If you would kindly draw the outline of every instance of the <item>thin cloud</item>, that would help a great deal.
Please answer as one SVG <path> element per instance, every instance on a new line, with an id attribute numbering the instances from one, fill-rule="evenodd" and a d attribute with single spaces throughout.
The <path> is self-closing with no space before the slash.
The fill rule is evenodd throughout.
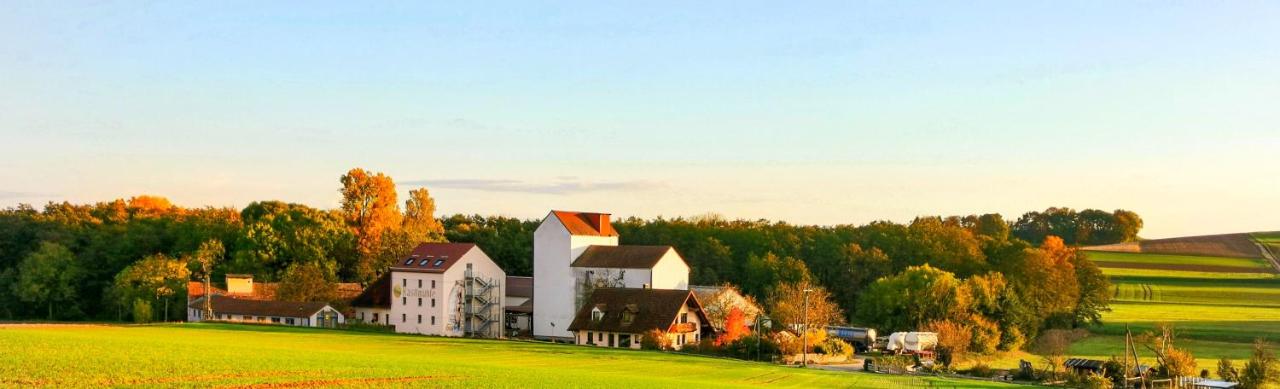
<path id="1" fill-rule="evenodd" d="M 47 197 L 53 197 L 53 195 L 42 193 L 23 192 L 9 191 L 4 191 L 0 190 L 0 199 L 22 199 L 26 198 Z"/>
<path id="2" fill-rule="evenodd" d="M 662 183 L 647 181 L 617 181 L 591 182 L 579 180 L 562 180 L 554 182 L 541 183 L 507 179 L 435 179 L 406 181 L 399 184 L 407 186 L 424 186 L 432 188 L 440 188 L 470 190 L 493 192 L 507 192 L 563 195 L 568 194 L 608 191 L 624 191 L 647 190 L 664 187 Z"/>

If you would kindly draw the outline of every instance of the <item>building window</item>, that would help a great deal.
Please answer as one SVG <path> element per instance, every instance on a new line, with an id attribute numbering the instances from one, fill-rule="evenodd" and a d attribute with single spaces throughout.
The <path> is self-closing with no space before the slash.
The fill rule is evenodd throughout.
<path id="1" fill-rule="evenodd" d="M 443 265 L 445 261 L 444 259 L 438 259 L 434 264 L 433 266 L 435 267 L 439 267 Z"/>
<path id="2" fill-rule="evenodd" d="M 407 286 L 407 278 L 402 278 L 402 286 Z"/>
<path id="3" fill-rule="evenodd" d="M 407 307 L 407 297 L 402 297 L 402 305 L 406 305 Z"/>
<path id="4" fill-rule="evenodd" d="M 359 317 L 362 322 L 365 318 L 365 313 L 361 311 Z"/>
<path id="5" fill-rule="evenodd" d="M 408 258 L 404 263 L 405 266 L 411 265 L 414 260 L 412 258 Z"/>
<path id="6" fill-rule="evenodd" d="M 420 279 L 417 280 L 418 286 L 418 288 L 422 288 L 423 284 L 422 280 Z"/>
<path id="7" fill-rule="evenodd" d="M 427 265 L 427 264 L 429 260 L 424 258 L 419 262 L 419 266 L 423 266 Z"/>
<path id="8" fill-rule="evenodd" d="M 372 316 L 372 321 L 373 323 L 377 323 L 379 318 L 380 317 L 375 314 L 373 315 Z"/>
<path id="9" fill-rule="evenodd" d="M 417 300 L 417 304 L 420 308 L 423 304 L 423 300 L 422 298 L 418 298 Z"/>
<path id="10" fill-rule="evenodd" d="M 435 316 L 431 316 L 430 319 L 430 323 L 431 325 L 435 325 Z"/>
<path id="11" fill-rule="evenodd" d="M 436 288 L 436 282 L 437 281 L 433 280 L 431 282 L 431 287 L 432 289 Z"/>
<path id="12" fill-rule="evenodd" d="M 422 323 L 422 315 L 418 314 L 420 315 L 417 315 L 417 323 L 420 324 Z"/>
<path id="13" fill-rule="evenodd" d="M 604 332 L 603 334 L 602 332 L 596 334 L 597 336 L 597 342 L 603 341 Z"/>
<path id="14" fill-rule="evenodd" d="M 272 317 L 271 320 L 272 323 L 276 323 L 277 325 L 281 321 L 279 317 Z"/>
<path id="15" fill-rule="evenodd" d="M 591 313 L 591 317 L 593 321 L 598 321 L 602 320 L 603 316 L 604 313 L 597 307 L 593 308 L 593 309 Z"/>
<path id="16" fill-rule="evenodd" d="M 294 325 L 295 323 L 295 319 L 293 318 L 287 318 L 286 320 L 286 324 L 289 325 Z"/>
<path id="17" fill-rule="evenodd" d="M 680 319 L 680 323 L 687 323 L 688 321 L 688 314 L 687 312 L 685 313 L 681 313 Z"/>
<path id="18" fill-rule="evenodd" d="M 436 305 L 436 300 L 433 298 L 431 298 L 430 301 L 430 305 L 431 307 L 435 307 Z"/>
<path id="19" fill-rule="evenodd" d="M 407 314 L 402 313 L 402 323 L 407 323 Z"/>
<path id="20" fill-rule="evenodd" d="M 587 331 L 586 334 L 586 342 L 590 343 L 592 339 L 593 334 L 591 331 Z"/>

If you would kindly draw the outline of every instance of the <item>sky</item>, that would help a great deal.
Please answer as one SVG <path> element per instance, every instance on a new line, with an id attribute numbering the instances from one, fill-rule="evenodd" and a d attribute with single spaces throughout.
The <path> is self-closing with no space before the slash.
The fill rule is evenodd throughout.
<path id="1" fill-rule="evenodd" d="M 553 209 L 611 212 L 616 216 L 669 217 L 716 213 L 730 218 L 769 219 L 806 224 L 862 224 L 877 220 L 908 222 L 916 216 L 999 212 L 1009 218 L 1051 206 L 1134 210 L 1145 218 L 1144 238 L 1280 229 L 1280 22 L 1278 2 L 985 2 L 710 2 L 388 2 L 79 2 L 7 1 L 0 16 L 0 207 L 56 201 L 95 202 L 146 194 L 166 196 L 178 205 L 242 207 L 255 200 L 279 200 L 329 208 L 339 205 L 338 178 L 353 166 L 388 173 L 403 191 L 429 187 L 441 212 L 538 218 Z"/>

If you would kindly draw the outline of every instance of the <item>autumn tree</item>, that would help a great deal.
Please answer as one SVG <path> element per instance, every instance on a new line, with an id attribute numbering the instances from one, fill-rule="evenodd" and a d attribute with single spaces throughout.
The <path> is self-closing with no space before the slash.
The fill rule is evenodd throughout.
<path id="1" fill-rule="evenodd" d="M 314 263 L 295 263 L 286 270 L 277 290 L 277 298 L 282 301 L 309 302 L 316 301 L 329 302 L 335 298 L 337 285 L 334 281 L 334 275 L 325 271 L 322 267 Z"/>
<path id="2" fill-rule="evenodd" d="M 12 286 L 13 293 L 24 302 L 47 306 L 48 320 L 54 320 L 54 304 L 68 301 L 76 298 L 76 284 L 83 274 L 70 250 L 60 244 L 42 241 L 38 249 L 20 262 L 17 268 L 17 281 Z"/>
<path id="3" fill-rule="evenodd" d="M 939 361 L 945 365 L 949 366 L 957 359 L 962 358 L 968 354 L 972 340 L 972 327 L 952 320 L 936 320 L 928 323 L 923 327 L 926 331 L 935 332 L 938 338 L 938 345 L 937 343 Z"/>
<path id="4" fill-rule="evenodd" d="M 711 325 L 716 328 L 725 328 L 726 322 L 730 313 L 734 311 L 741 313 L 746 322 L 753 322 L 759 313 L 759 307 L 754 298 L 748 295 L 744 295 L 734 286 L 730 284 L 722 284 L 716 288 L 716 291 L 700 301 Z"/>
<path id="5" fill-rule="evenodd" d="M 741 309 L 733 308 L 729 312 L 724 321 L 723 331 L 715 340 L 715 345 L 720 346 L 726 345 L 746 336 L 751 332 L 747 325 L 745 315 Z"/>
<path id="6" fill-rule="evenodd" d="M 444 227 L 435 217 L 436 206 L 426 187 L 409 191 L 409 198 L 405 204 L 405 214 L 403 222 L 403 229 L 415 243 L 444 241 Z"/>
<path id="7" fill-rule="evenodd" d="M 843 323 L 844 314 L 832 299 L 830 293 L 824 288 L 807 281 L 795 283 L 785 283 L 776 288 L 769 298 L 769 311 L 772 319 L 776 322 L 791 328 L 800 329 L 807 323 L 808 328 L 822 329 L 829 325 Z"/>
<path id="8" fill-rule="evenodd" d="M 382 173 L 372 174 L 360 168 L 354 168 L 341 177 L 342 210 L 348 225 L 356 236 L 356 246 L 361 260 L 356 267 L 356 276 L 362 280 L 370 283 L 381 271 L 378 261 L 379 252 L 383 247 L 382 237 L 387 231 L 396 229 L 400 226 L 402 217 L 399 210 L 395 185 L 390 177 Z"/>

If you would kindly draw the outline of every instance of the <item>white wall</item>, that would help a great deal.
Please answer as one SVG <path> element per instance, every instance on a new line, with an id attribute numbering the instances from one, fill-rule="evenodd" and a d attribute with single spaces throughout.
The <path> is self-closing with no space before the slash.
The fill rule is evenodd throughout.
<path id="1" fill-rule="evenodd" d="M 668 251 L 653 268 L 652 285 L 653 289 L 670 289 L 687 290 L 689 285 L 688 278 L 690 269 L 681 258 L 677 252 L 673 249 Z"/>
<path id="2" fill-rule="evenodd" d="M 462 326 L 457 325 L 459 321 L 458 312 L 461 302 L 459 295 L 463 292 L 460 283 L 464 278 L 467 265 L 472 264 L 476 276 L 497 281 L 499 285 L 492 294 L 497 298 L 493 301 L 499 305 L 494 311 L 499 322 L 493 325 L 498 329 L 496 333 L 501 334 L 502 297 L 505 293 L 505 272 L 478 247 L 468 251 L 443 273 L 424 273 L 393 270 L 391 278 L 392 290 L 390 316 L 390 323 L 380 323 L 394 326 L 396 332 L 446 336 L 463 336 Z M 401 296 L 397 297 L 394 292 L 398 287 L 401 291 Z M 421 315 L 421 324 L 417 321 Z M 435 299 L 435 307 L 431 305 Z"/>
<path id="3" fill-rule="evenodd" d="M 617 246 L 617 236 L 606 237 L 596 236 L 571 236 L 568 231 L 553 214 L 549 213 L 534 234 L 534 298 L 533 335 L 539 337 L 555 337 L 568 339 L 574 337 L 566 328 L 571 324 L 576 311 L 576 302 L 574 278 L 570 265 L 589 245 L 602 245 Z"/>

